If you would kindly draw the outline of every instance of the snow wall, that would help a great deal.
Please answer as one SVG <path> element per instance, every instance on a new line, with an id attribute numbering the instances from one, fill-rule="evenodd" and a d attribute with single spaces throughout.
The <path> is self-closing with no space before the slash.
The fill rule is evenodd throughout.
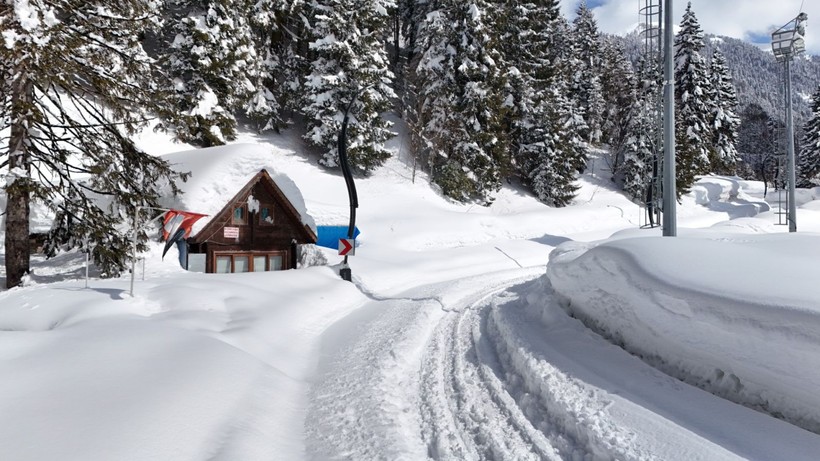
<path id="1" fill-rule="evenodd" d="M 820 235 L 776 234 L 721 238 L 698 239 L 656 237 L 612 240 L 597 244 L 568 242 L 553 250 L 547 270 L 547 278 L 566 309 L 605 337 L 665 372 L 722 397 L 768 413 L 816 433 L 820 432 L 820 281 L 815 268 L 820 257 Z M 778 267 L 765 266 L 773 254 L 777 255 Z"/>

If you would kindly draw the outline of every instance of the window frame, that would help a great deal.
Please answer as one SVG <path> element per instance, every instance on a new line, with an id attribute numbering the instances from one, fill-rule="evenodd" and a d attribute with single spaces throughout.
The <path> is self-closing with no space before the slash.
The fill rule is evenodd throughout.
<path id="1" fill-rule="evenodd" d="M 231 225 L 248 225 L 248 212 L 246 204 L 239 203 L 234 205 L 231 217 Z M 236 217 L 236 210 L 241 208 L 242 212 L 242 216 L 241 221 L 238 221 Z"/>
<path id="2" fill-rule="evenodd" d="M 271 204 L 261 204 L 259 208 L 258 217 L 258 222 L 259 226 L 273 226 L 275 223 L 275 219 L 274 206 Z M 271 222 L 265 221 L 262 215 L 262 210 L 268 209 L 270 218 L 271 218 Z"/>
<path id="3" fill-rule="evenodd" d="M 236 272 L 236 265 L 235 263 L 236 257 L 248 257 L 248 272 L 272 272 L 286 270 L 284 266 L 288 260 L 288 256 L 289 250 L 280 250 L 276 251 L 214 251 L 211 265 L 211 273 L 218 273 L 223 274 L 223 272 L 217 272 L 217 259 L 220 257 L 230 257 L 229 273 L 247 273 L 245 272 Z M 262 271 L 254 271 L 254 259 L 258 256 L 265 256 L 265 269 Z M 275 256 L 281 256 L 281 266 L 274 270 L 270 270 L 270 259 Z"/>

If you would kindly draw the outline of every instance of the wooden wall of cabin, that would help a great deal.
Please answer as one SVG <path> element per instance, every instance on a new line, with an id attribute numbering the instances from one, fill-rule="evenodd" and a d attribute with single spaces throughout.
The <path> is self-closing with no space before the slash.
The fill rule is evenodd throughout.
<path id="1" fill-rule="evenodd" d="M 296 256 L 293 239 L 302 234 L 302 223 L 293 219 L 279 199 L 260 182 L 255 185 L 249 194 L 260 204 L 256 210 L 248 206 L 248 194 L 233 203 L 229 213 L 214 218 L 219 229 L 205 242 L 191 245 L 190 253 L 207 253 L 206 266 L 209 273 L 215 271 L 215 252 L 262 252 L 283 251 L 285 269 L 294 268 Z M 225 228 L 238 228 L 238 238 L 226 237 Z M 273 222 L 268 224 L 263 216 L 266 208 Z M 243 208 L 243 217 L 235 216 L 234 212 L 236 208 Z"/>

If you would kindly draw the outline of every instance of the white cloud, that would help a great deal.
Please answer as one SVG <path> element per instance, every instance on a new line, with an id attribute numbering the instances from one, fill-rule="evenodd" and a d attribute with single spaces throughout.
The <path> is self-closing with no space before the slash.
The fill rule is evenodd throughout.
<path id="1" fill-rule="evenodd" d="M 764 38 L 764 43 L 768 43 L 768 38 L 773 31 L 796 17 L 802 5 L 802 10 L 808 14 L 806 45 L 808 52 L 814 55 L 820 55 L 820 2 L 813 0 L 779 0 L 775 2 L 771 0 L 693 0 L 692 8 L 704 32 L 752 41 L 755 36 Z M 593 10 L 600 29 L 605 32 L 620 34 L 633 30 L 642 20 L 637 9 L 648 0 L 586 0 Z M 680 22 L 688 2 L 679 0 L 673 2 L 674 15 L 673 21 L 677 26 Z M 562 10 L 569 18 L 573 18 L 580 0 L 562 1 Z"/>

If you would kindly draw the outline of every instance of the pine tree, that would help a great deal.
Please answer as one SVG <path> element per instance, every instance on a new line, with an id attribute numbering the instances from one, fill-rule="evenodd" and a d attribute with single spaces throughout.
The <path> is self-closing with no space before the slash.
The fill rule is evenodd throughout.
<path id="1" fill-rule="evenodd" d="M 571 96 L 576 102 L 587 127 L 581 134 L 585 141 L 595 144 L 600 143 L 602 135 L 602 116 L 605 102 L 602 92 L 601 74 L 600 73 L 602 64 L 600 35 L 594 16 L 587 6 L 586 1 L 582 0 L 578 8 L 576 17 L 573 22 L 572 34 L 575 68 L 572 74 Z"/>
<path id="2" fill-rule="evenodd" d="M 511 3 L 506 13 L 510 31 L 503 42 L 510 44 L 505 49 L 509 51 L 505 56 L 505 66 L 512 69 L 510 97 L 514 100 L 510 136 L 513 154 L 519 174 L 540 200 L 554 206 L 565 206 L 571 202 L 578 187 L 574 183 L 576 174 L 586 167 L 586 148 L 579 135 L 586 129 L 578 110 L 568 96 L 570 83 L 569 73 L 571 56 L 564 53 L 569 48 L 566 39 L 569 26 L 559 13 L 557 2 L 548 0 L 521 4 Z"/>
<path id="3" fill-rule="evenodd" d="M 773 118 L 759 104 L 748 104 L 741 113 L 741 123 L 739 129 L 738 149 L 741 154 L 743 162 L 747 170 L 752 169 L 755 178 L 763 182 L 766 188 L 768 183 L 776 179 L 778 171 L 778 158 L 784 157 L 784 151 L 779 145 L 778 139 L 784 130 L 782 122 Z"/>
<path id="4" fill-rule="evenodd" d="M 177 19 L 170 24 L 174 35 L 166 61 L 169 74 L 173 79 L 174 99 L 163 117 L 168 121 L 166 126 L 180 141 L 202 146 L 220 145 L 235 138 L 237 125 L 235 114 L 246 105 L 256 91 L 256 83 L 261 71 L 250 25 L 247 18 L 251 16 L 251 5 L 249 0 L 171 0 Z M 258 108 L 262 101 L 256 100 Z"/>
<path id="5" fill-rule="evenodd" d="M 624 162 L 621 170 L 623 174 L 623 189 L 634 200 L 645 203 L 650 201 L 649 191 L 657 168 L 656 161 L 656 155 L 659 151 L 659 107 L 660 75 L 658 67 L 653 62 L 642 59 L 640 63 L 640 73 L 637 85 L 637 95 L 632 112 L 634 114 L 627 127 L 628 136 L 623 146 L 623 154 Z"/>
<path id="6" fill-rule="evenodd" d="M 710 153 L 710 162 L 713 171 L 726 174 L 733 174 L 739 158 L 736 147 L 740 120 L 736 114 L 737 110 L 737 96 L 724 56 L 716 47 L 713 53 L 710 69 L 711 83 L 713 90 L 714 100 L 712 110 L 712 129 L 713 135 Z"/>
<path id="7" fill-rule="evenodd" d="M 811 117 L 804 127 L 804 135 L 801 144 L 800 158 L 798 164 L 798 177 L 797 184 L 801 187 L 812 187 L 820 185 L 820 149 L 820 85 L 817 89 L 813 96 L 811 107 L 812 113 Z"/>
<path id="8" fill-rule="evenodd" d="M 497 65 L 498 56 L 490 33 L 494 10 L 491 4 L 480 0 L 469 2 L 453 0 L 440 0 L 434 3 L 422 26 L 419 61 L 415 71 L 414 83 L 422 108 L 416 129 L 428 150 L 433 181 L 441 187 L 444 194 L 458 200 L 478 200 L 487 202 L 492 200 L 492 193 L 499 189 L 508 159 L 502 130 L 504 111 L 500 88 L 504 85 Z"/>
<path id="9" fill-rule="evenodd" d="M 0 148 L 0 164 L 8 167 L 10 177 L 6 184 L 6 283 L 9 288 L 20 284 L 29 267 L 29 212 L 32 201 L 48 205 L 58 216 L 47 243 L 51 249 L 62 243 L 64 248 L 83 246 L 87 238 L 94 260 L 106 275 L 116 275 L 125 268 L 130 251 L 129 222 L 137 206 L 155 206 L 166 184 L 175 193 L 177 176 L 164 161 L 140 151 L 129 138 L 145 119 L 147 110 L 158 109 L 164 98 L 154 90 L 158 87 L 152 61 L 143 50 L 138 39 L 143 32 L 158 25 L 159 2 L 150 0 L 91 1 L 28 0 L 26 8 L 16 8 L 13 2 L 0 3 L 0 27 L 4 31 L 5 43 L 0 49 L 0 96 L 4 115 L 0 131 L 8 130 L 8 143 Z M 141 230 L 139 239 L 143 247 L 147 237 Z"/>
<path id="10" fill-rule="evenodd" d="M 708 70 L 700 51 L 704 48 L 703 34 L 689 2 L 678 33 L 675 39 L 675 59 L 676 141 L 676 188 L 679 195 L 687 193 L 695 181 L 697 175 L 705 174 L 710 171 L 709 154 L 712 138 L 711 121 L 713 108 L 711 104 L 713 100 L 711 83 L 708 77 Z"/>
<path id="11" fill-rule="evenodd" d="M 401 24 L 400 29 L 401 35 L 404 46 L 404 59 L 405 63 L 409 63 L 413 61 L 416 56 L 418 49 L 418 40 L 420 27 L 427 14 L 434 5 L 432 0 L 397 0 L 397 13 L 399 16 Z"/>
<path id="12" fill-rule="evenodd" d="M 391 86 L 393 75 L 390 70 L 386 51 L 381 39 L 389 18 L 388 11 L 395 7 L 393 0 L 316 0 L 309 5 L 311 26 L 309 47 L 311 51 L 310 72 L 306 79 L 304 111 L 307 118 L 308 130 L 305 139 L 322 150 L 323 156 L 319 162 L 328 167 L 338 167 L 337 140 L 345 108 L 355 100 L 350 110 L 351 117 L 348 129 L 348 152 L 351 167 L 367 174 L 379 166 L 390 156 L 383 144 L 394 135 L 389 130 L 390 124 L 380 116 L 390 107 L 390 98 L 395 96 Z"/>
<path id="13" fill-rule="evenodd" d="M 290 114 L 299 111 L 301 100 L 298 96 L 306 73 L 305 56 L 299 50 L 301 43 L 299 37 L 303 36 L 305 29 L 302 19 L 305 5 L 303 0 L 262 0 L 254 3 L 251 16 L 249 20 L 252 29 L 257 57 L 252 74 L 254 78 L 254 91 L 243 107 L 246 115 L 255 122 L 257 131 L 276 130 L 286 127 L 290 122 Z"/>
<path id="14" fill-rule="evenodd" d="M 632 119 L 637 115 L 636 111 L 637 85 L 635 73 L 622 48 L 612 42 L 603 42 L 602 49 L 601 76 L 601 85 L 604 102 L 601 119 L 602 137 L 601 141 L 610 147 L 612 154 L 612 171 L 617 172 L 623 161 L 622 155 L 625 143 L 630 136 L 628 132 Z"/>
<path id="15" fill-rule="evenodd" d="M 524 125 L 518 157 L 519 164 L 524 174 L 525 183 L 529 185 L 539 200 L 552 206 L 561 207 L 570 204 L 578 188 L 574 182 L 576 174 L 585 166 L 586 149 L 579 134 L 584 126 L 577 115 L 573 111 L 573 104 L 563 93 L 559 87 L 553 87 L 546 90 L 544 97 L 540 98 L 539 103 L 529 115 L 528 119 L 532 124 L 528 123 Z"/>

